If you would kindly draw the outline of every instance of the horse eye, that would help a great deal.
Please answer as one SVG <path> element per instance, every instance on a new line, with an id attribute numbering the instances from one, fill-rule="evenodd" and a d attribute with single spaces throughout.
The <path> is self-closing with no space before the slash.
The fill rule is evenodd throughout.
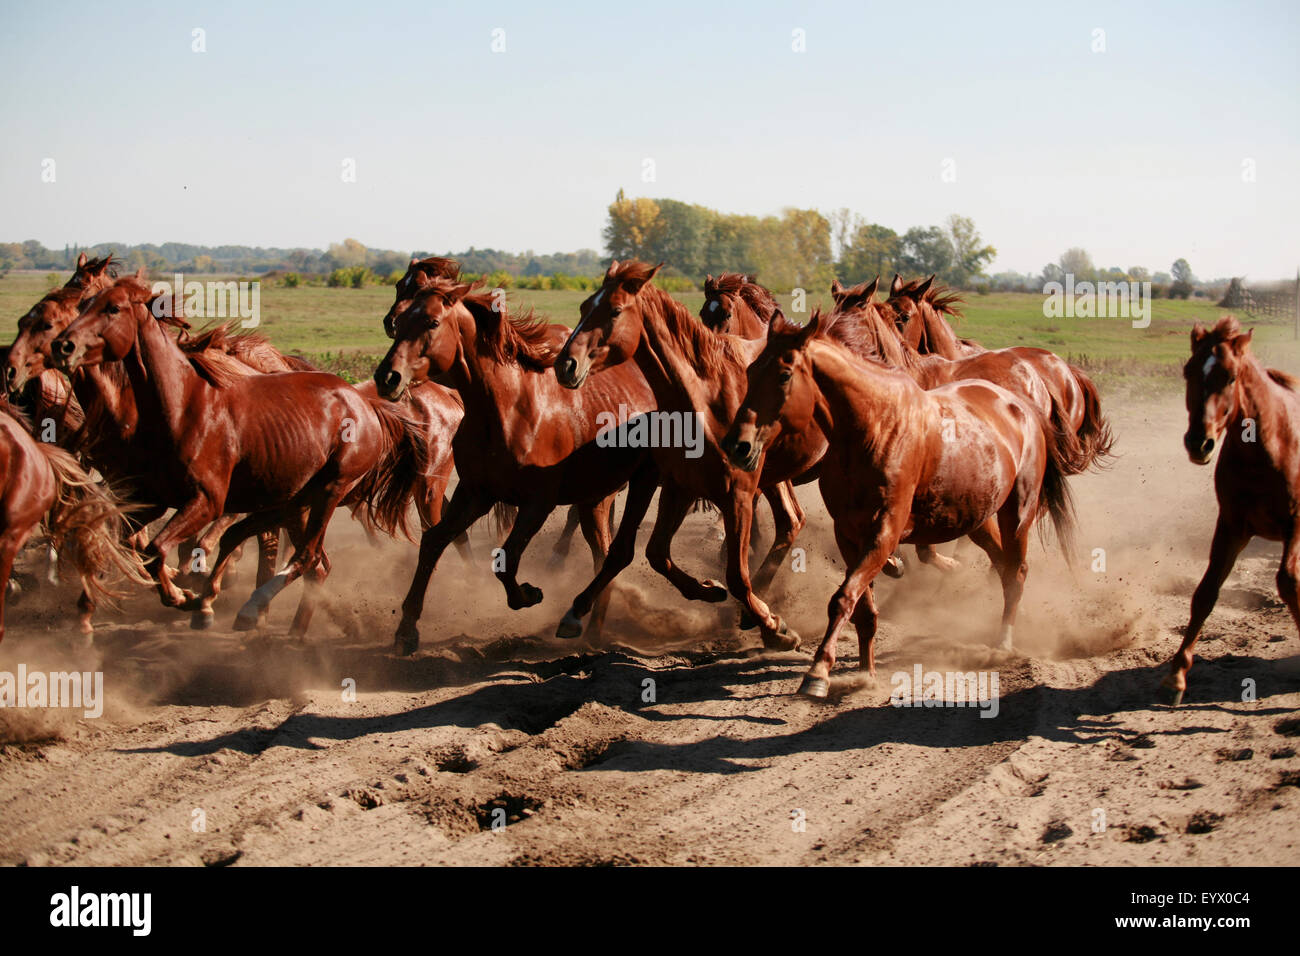
<path id="1" fill-rule="evenodd" d="M 119 310 L 117 306 L 110 304 L 105 307 L 105 313 L 110 315 L 117 314 Z"/>
<path id="2" fill-rule="evenodd" d="M 622 308 L 620 307 L 611 308 L 611 315 L 616 317 L 621 314 Z"/>
<path id="3" fill-rule="evenodd" d="M 436 319 L 431 319 L 429 325 L 430 329 L 436 329 L 440 326 L 440 322 Z"/>
<path id="4" fill-rule="evenodd" d="M 782 371 L 778 376 L 778 381 L 782 384 L 786 384 L 790 382 L 793 376 L 791 371 Z"/>

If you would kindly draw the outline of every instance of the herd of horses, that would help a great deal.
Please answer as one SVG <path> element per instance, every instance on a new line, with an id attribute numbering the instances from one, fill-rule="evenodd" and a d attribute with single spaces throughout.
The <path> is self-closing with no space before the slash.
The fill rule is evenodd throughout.
<path id="1" fill-rule="evenodd" d="M 874 675 L 875 576 L 903 574 L 902 544 L 942 571 L 956 566 L 934 546 L 968 536 L 989 558 L 1003 590 L 1000 644 L 1010 651 L 1033 527 L 1049 518 L 1068 562 L 1074 521 L 1069 478 L 1105 465 L 1115 442 L 1090 377 L 1049 350 L 1021 347 L 991 350 L 955 335 L 958 297 L 930 280 L 831 287 L 832 307 L 798 326 L 786 319 L 770 292 L 741 273 L 708 276 L 699 316 L 653 284 L 660 265 L 613 261 L 573 328 L 510 312 L 502 294 L 462 280 L 454 259 L 412 259 L 382 324 L 393 344 L 369 381 L 356 386 L 276 349 L 262 336 L 221 325 L 194 335 L 179 306 L 138 274 L 118 276 L 112 260 L 81 257 L 72 277 L 25 312 L 5 356 L 0 431 L 0 626 L 15 555 L 42 526 L 61 565 L 74 567 L 82 583 L 78 626 L 90 635 L 95 608 L 121 578 L 154 587 L 164 605 L 190 614 L 194 629 L 211 628 L 225 575 L 247 539 L 258 541 L 257 585 L 234 618 L 237 631 L 264 624 L 271 599 L 300 576 L 306 581 L 290 634 L 304 635 L 330 564 L 323 537 L 337 508 L 347 507 L 368 532 L 409 537 L 419 522 L 418 564 L 401 609 L 394 649 L 412 655 L 432 573 L 449 544 L 469 558 L 468 530 L 491 511 L 508 530 L 492 564 L 511 609 L 537 605 L 543 592 L 518 578 L 522 553 L 556 507 L 571 507 L 560 551 L 579 528 L 592 553 L 594 574 L 557 626 L 558 638 L 600 635 L 614 578 L 633 561 L 639 527 L 659 493 L 645 557 L 687 600 L 740 602 L 742 629 L 757 628 L 764 648 L 794 650 L 801 639 L 762 598 L 806 522 L 794 488 L 817 481 L 848 573 L 829 601 L 827 630 L 799 691 L 825 698 L 841 631 L 852 620 L 860 645 L 860 668 Z M 1243 545 L 1255 534 L 1286 543 L 1278 589 L 1300 626 L 1295 525 L 1300 467 L 1300 401 L 1295 380 L 1259 365 L 1234 319 L 1196 327 L 1187 367 L 1188 455 L 1202 465 L 1222 446 L 1215 478 L 1220 507 L 1209 567 L 1193 598 L 1190 622 L 1161 689 L 1164 700 L 1181 703 L 1198 633 Z M 698 579 L 675 561 L 671 542 L 687 515 L 702 501 L 718 509 L 725 538 L 725 580 Z M 703 447 L 606 439 L 611 412 L 624 428 L 643 415 L 695 416 Z M 751 576 L 750 541 L 758 496 L 771 506 L 776 536 Z M 276 570 L 282 532 L 293 546 L 289 561 Z"/>

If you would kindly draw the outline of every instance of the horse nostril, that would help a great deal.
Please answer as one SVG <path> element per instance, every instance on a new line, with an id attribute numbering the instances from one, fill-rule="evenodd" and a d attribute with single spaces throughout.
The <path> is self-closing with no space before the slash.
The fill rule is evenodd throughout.
<path id="1" fill-rule="evenodd" d="M 1215 443 L 1213 438 L 1207 437 L 1202 443 L 1201 449 L 1202 453 L 1208 455 L 1213 449 Z"/>
<path id="2" fill-rule="evenodd" d="M 401 383 L 401 375 L 394 370 L 390 370 L 384 377 L 383 384 L 386 389 L 391 392 L 398 388 Z"/>
<path id="3" fill-rule="evenodd" d="M 751 449 L 750 443 L 743 441 L 737 441 L 734 445 L 733 452 L 736 457 L 745 458 L 749 456 Z"/>
<path id="4" fill-rule="evenodd" d="M 71 355 L 75 349 L 74 344 L 68 340 L 61 340 L 54 343 L 55 350 L 61 355 L 66 357 Z"/>
<path id="5" fill-rule="evenodd" d="M 11 366 L 6 369 L 6 381 L 12 384 L 16 380 L 17 374 L 17 369 Z"/>

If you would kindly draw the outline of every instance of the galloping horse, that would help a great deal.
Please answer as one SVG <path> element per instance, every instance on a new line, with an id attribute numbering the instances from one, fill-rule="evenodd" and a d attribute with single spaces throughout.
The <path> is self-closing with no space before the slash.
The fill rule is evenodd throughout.
<path id="1" fill-rule="evenodd" d="M 1209 330 L 1196 323 L 1191 333 L 1191 357 L 1184 367 L 1189 424 L 1183 443 L 1192 463 L 1208 465 L 1216 447 L 1221 448 L 1213 479 L 1219 508 L 1207 568 L 1192 597 L 1189 623 L 1162 685 L 1162 698 L 1176 707 L 1183 699 L 1196 641 L 1241 550 L 1255 536 L 1284 543 L 1283 556 L 1276 578 L 1278 592 L 1300 628 L 1300 600 L 1297 593 L 1297 577 L 1300 573 L 1300 385 L 1300 381 L 1276 369 L 1266 369 L 1250 351 L 1251 331 L 1243 332 L 1235 317 L 1227 316 Z"/>
<path id="2" fill-rule="evenodd" d="M 417 293 L 437 279 L 458 280 L 460 272 L 459 262 L 453 258 L 432 256 L 423 259 L 412 258 L 405 273 L 395 285 L 395 300 L 383 319 L 384 330 L 390 339 L 395 337 L 395 320 L 411 303 Z M 423 382 L 407 391 L 412 402 L 441 409 L 441 417 L 450 422 L 452 415 L 451 403 L 455 403 L 455 420 L 457 424 L 463 415 L 463 405 L 455 390 L 434 382 Z M 570 506 L 563 531 L 553 548 L 553 562 L 559 564 L 569 552 L 573 536 L 581 524 L 577 506 Z M 431 467 L 449 474 L 453 466 L 450 444 L 453 428 L 435 442 L 431 440 Z M 495 510 L 499 536 L 516 519 L 514 506 L 502 503 Z M 548 340 L 556 351 L 570 332 L 565 326 L 554 324 L 548 326 Z M 468 538 L 463 535 L 455 541 L 464 559 L 469 562 Z M 444 443 L 448 448 L 445 463 L 436 452 Z M 360 387 L 375 388 L 373 380 Z M 434 522 L 426 522 L 426 527 L 431 527 Z"/>
<path id="3" fill-rule="evenodd" d="M 127 520 L 138 528 L 128 540 L 137 550 L 143 547 L 148 525 L 176 503 L 167 484 L 159 482 L 157 473 L 146 465 L 153 446 L 139 428 L 139 418 L 130 382 L 120 362 L 106 362 L 82 368 L 71 376 L 74 401 L 65 402 L 64 409 L 75 405 L 75 413 L 58 415 L 55 434 L 61 446 L 84 456 L 137 505 Z M 83 252 L 71 277 L 61 289 L 52 290 L 19 319 L 17 335 L 5 358 L 5 382 L 12 395 L 30 391 L 32 383 L 39 382 L 45 392 L 48 379 L 64 380 L 51 363 L 50 344 L 78 315 L 79 308 L 116 279 L 112 256 L 89 260 Z M 176 319 L 183 340 L 178 343 L 187 354 L 205 354 L 205 362 L 219 364 L 231 374 L 312 369 L 304 360 L 282 355 L 260 336 L 245 333 L 231 334 L 223 325 L 189 338 L 184 320 Z M 271 530 L 259 535 L 258 586 L 274 575 L 279 531 Z M 233 516 L 220 518 L 191 543 L 205 554 L 212 554 L 221 533 L 237 519 Z M 78 600 L 80 630 L 89 635 L 95 606 L 92 593 L 84 591 Z M 47 416 L 38 412 L 38 422 Z"/>
<path id="4" fill-rule="evenodd" d="M 1067 474 L 1077 474 L 1092 468 L 1102 467 L 1111 455 L 1114 437 L 1101 411 L 1099 392 L 1089 375 L 1048 350 L 1023 346 L 988 351 L 973 341 L 958 339 L 944 316 L 959 314 L 954 306 L 961 298 L 944 287 L 933 284 L 933 276 L 921 283 L 902 283 L 896 274 L 887 305 L 895 310 L 899 334 L 909 355 L 924 356 L 913 364 L 919 371 L 918 380 L 924 388 L 959 378 L 986 378 L 1036 401 L 1035 392 L 1042 388 L 1053 405 L 1048 414 L 1060 416 L 1059 424 L 1074 434 L 1080 448 L 1067 465 Z"/>
<path id="5" fill-rule="evenodd" d="M 367 504 L 365 522 L 391 532 L 404 526 L 406 505 L 424 469 L 425 445 L 420 427 L 383 401 L 369 400 L 335 376 L 316 372 L 286 372 L 252 377 L 229 375 L 201 354 L 187 356 L 163 329 L 167 317 L 155 317 L 155 295 L 143 280 L 143 270 L 99 292 L 50 346 L 56 365 L 69 372 L 106 361 L 123 361 L 140 415 L 139 435 L 152 446 L 153 469 L 180 500 L 177 510 L 144 550 L 164 606 L 193 610 L 195 627 L 209 627 L 222 574 L 234 548 L 248 536 L 280 527 L 287 528 L 296 552 L 284 569 L 256 589 L 235 620 L 236 630 L 251 629 L 275 595 L 302 574 L 309 578 L 308 594 L 328 575 L 329 563 L 321 543 L 334 508 L 350 496 Z M 170 548 L 224 513 L 248 515 L 221 535 L 218 557 L 200 596 L 177 589 L 165 561 Z M 311 615 L 310 602 L 303 600 L 291 632 L 303 634 Z"/>
<path id="6" fill-rule="evenodd" d="M 830 601 L 828 630 L 799 691 L 812 697 L 826 697 L 840 631 L 851 616 L 861 643 L 861 668 L 875 675 L 873 642 L 879 620 L 870 584 L 902 540 L 929 545 L 969 535 L 987 552 L 1001 576 L 1004 600 L 1001 630 L 1002 647 L 1009 649 L 1017 610 L 1027 573 L 1026 554 L 1030 529 L 1043 510 L 1050 512 L 1062 543 L 1071 537 L 1072 513 L 1057 430 L 1027 401 L 988 381 L 961 381 L 925 392 L 907 376 L 858 359 L 826 334 L 835 317 L 824 321 L 819 310 L 802 329 L 779 319 L 772 326 L 762 351 L 748 369 L 748 391 L 724 443 L 738 467 L 756 468 L 767 447 L 782 434 L 821 429 L 830 440 L 819 482 L 849 574 Z"/>
<path id="7" fill-rule="evenodd" d="M 661 473 L 662 487 L 655 526 L 645 551 L 650 564 L 689 599 L 722 601 L 728 590 L 758 622 L 765 647 L 787 649 L 798 647 L 799 637 L 757 596 L 750 580 L 748 559 L 754 497 L 761 488 L 788 482 L 816 465 L 825 449 L 825 440 L 817 429 L 789 437 L 773 450 L 761 472 L 749 473 L 731 465 L 719 443 L 743 395 L 745 367 L 762 342 L 718 334 L 694 319 L 684 306 L 649 282 L 659 269 L 639 261 L 612 262 L 600 289 L 582 304 L 582 318 L 556 362 L 556 376 L 562 385 L 578 390 L 593 373 L 631 361 L 647 376 L 660 412 L 694 418 L 704 439 L 697 458 L 680 445 L 652 449 Z M 722 510 L 727 544 L 727 590 L 711 582 L 700 582 L 672 563 L 670 541 L 694 502 L 702 497 Z M 556 633 L 570 637 L 592 598 L 631 560 L 632 541 L 623 550 L 617 546 L 595 580 L 578 597 Z M 797 523 L 793 514 L 783 519 L 779 510 L 794 508 L 779 495 L 773 503 L 779 526 Z M 773 569 L 780 563 L 781 552 L 770 562 Z M 630 526 L 625 518 L 620 534 Z M 627 558 L 620 565 L 613 555 Z"/>
<path id="8" fill-rule="evenodd" d="M 110 492 L 90 478 L 69 453 L 51 443 L 35 441 L 26 425 L 4 399 L 0 397 L 0 641 L 4 636 L 4 604 L 15 557 L 37 526 L 44 521 L 47 532 L 64 559 L 70 555 L 86 591 L 110 594 L 100 578 L 113 569 L 138 582 L 146 581 L 134 555 L 123 543 L 122 513 Z"/>
<path id="9" fill-rule="evenodd" d="M 443 376 L 460 392 L 466 412 L 453 440 L 459 482 L 441 523 L 422 535 L 417 571 L 403 604 L 395 642 L 400 653 L 412 654 L 419 644 L 418 623 L 431 574 L 447 544 L 500 501 L 518 507 L 517 517 L 504 545 L 504 566 L 496 570 L 512 610 L 532 606 L 543 600 L 542 590 L 516 579 L 523 550 L 557 504 L 579 504 L 582 528 L 598 568 L 610 547 L 609 510 L 621 485 L 632 480 L 625 516 L 644 512 L 658 482 L 653 463 L 642 449 L 602 446 L 598 416 L 604 411 L 637 416 L 654 409 L 654 396 L 639 373 L 630 368 L 600 376 L 589 391 L 577 394 L 560 387 L 551 373 L 553 329 L 530 315 L 512 318 L 492 294 L 446 278 L 433 278 L 419 291 L 394 322 L 395 341 L 373 376 L 381 395 L 395 399 L 432 377 Z M 589 625 L 588 634 L 598 634 L 608 596 Z"/>

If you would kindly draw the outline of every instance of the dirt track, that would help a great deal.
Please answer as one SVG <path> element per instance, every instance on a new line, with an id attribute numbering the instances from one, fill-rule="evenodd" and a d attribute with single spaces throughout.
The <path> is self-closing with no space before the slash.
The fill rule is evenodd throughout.
<path id="1" fill-rule="evenodd" d="M 972 546 L 959 553 L 970 565 L 948 577 L 913 563 L 905 580 L 877 584 L 883 615 L 875 686 L 856 678 L 856 640 L 849 632 L 828 703 L 791 697 L 808 657 L 747 652 L 757 640 L 736 631 L 734 606 L 686 605 L 638 559 L 617 591 L 605 650 L 587 651 L 549 636 L 589 564 L 577 549 L 560 575 L 545 569 L 555 520 L 525 558 L 525 576 L 548 593 L 540 607 L 512 614 L 486 569 L 491 541 L 484 528 L 473 541 L 483 567 L 467 567 L 452 553 L 435 579 L 417 658 L 394 659 L 387 647 L 415 549 L 389 542 L 375 552 L 344 518 L 332 530 L 331 613 L 322 612 L 306 646 L 285 639 L 298 587 L 277 599 L 269 633 L 248 639 L 227 629 L 253 568 L 219 608 L 219 630 L 199 635 L 146 598 L 103 620 L 93 650 L 69 645 L 69 596 L 40 593 L 11 608 L 0 669 L 103 669 L 108 699 L 104 717 L 86 721 L 63 711 L 0 711 L 0 832 L 0 862 L 14 864 L 746 864 L 1300 863 L 1300 641 L 1272 586 L 1279 546 L 1260 543 L 1248 549 L 1207 627 L 1185 705 L 1176 712 L 1150 705 L 1204 560 L 1214 513 L 1210 470 L 1192 467 L 1180 452 L 1178 399 L 1161 399 L 1153 421 L 1140 403 L 1109 400 L 1123 458 L 1108 472 L 1075 480 L 1083 564 L 1072 576 L 1058 554 L 1035 545 L 1014 656 L 992 649 L 1001 597 Z M 817 492 L 805 489 L 807 573 L 782 573 L 774 603 L 814 647 L 840 570 Z M 920 663 L 928 670 L 997 670 L 1002 694 L 995 720 L 965 708 L 892 708 L 890 675 Z M 719 573 L 710 518 L 690 518 L 675 553 L 701 577 Z M 1107 571 L 1090 570 L 1092 548 L 1106 550 Z M 1258 700 L 1242 702 L 1243 680 L 1254 680 Z M 356 680 L 356 701 L 343 700 L 344 679 Z M 196 809 L 206 814 L 206 832 L 193 831 Z"/>

